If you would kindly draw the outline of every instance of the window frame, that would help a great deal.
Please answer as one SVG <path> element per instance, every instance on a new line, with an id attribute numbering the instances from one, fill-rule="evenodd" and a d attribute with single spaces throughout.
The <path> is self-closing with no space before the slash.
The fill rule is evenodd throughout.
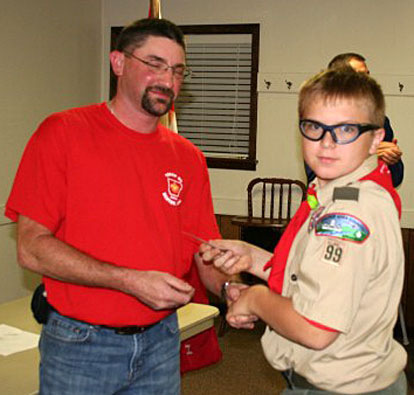
<path id="1" fill-rule="evenodd" d="M 251 44 L 252 46 L 250 100 L 249 138 L 249 152 L 247 158 L 236 158 L 210 157 L 205 153 L 208 168 L 214 168 L 248 170 L 256 170 L 257 161 L 256 156 L 257 124 L 257 81 L 259 58 L 260 30 L 260 24 L 228 24 L 224 25 L 216 24 L 210 24 L 206 25 L 181 25 L 179 26 L 185 35 L 208 35 L 231 34 L 250 34 L 252 37 Z"/>

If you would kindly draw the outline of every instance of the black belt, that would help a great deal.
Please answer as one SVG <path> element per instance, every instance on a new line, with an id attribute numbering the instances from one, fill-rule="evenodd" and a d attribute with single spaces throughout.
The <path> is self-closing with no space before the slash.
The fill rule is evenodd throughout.
<path id="1" fill-rule="evenodd" d="M 136 325 L 131 326 L 117 327 L 113 327 L 102 325 L 92 325 L 95 327 L 102 328 L 114 331 L 116 334 L 123 335 L 130 335 L 139 334 L 144 332 L 148 329 L 154 326 L 156 324 L 151 324 L 153 325 L 141 326 L 134 326 Z"/>
<path id="2" fill-rule="evenodd" d="M 114 331 L 116 333 L 114 334 L 125 335 L 131 335 L 140 334 L 144 332 L 152 327 L 158 323 L 156 323 L 144 326 L 135 326 L 135 325 L 119 327 L 114 327 L 103 325 L 98 325 L 79 320 L 69 317 L 65 316 L 56 310 L 53 306 L 49 304 L 51 310 L 55 311 L 58 314 L 75 321 L 88 325 L 92 326 L 96 328 L 101 328 Z"/>

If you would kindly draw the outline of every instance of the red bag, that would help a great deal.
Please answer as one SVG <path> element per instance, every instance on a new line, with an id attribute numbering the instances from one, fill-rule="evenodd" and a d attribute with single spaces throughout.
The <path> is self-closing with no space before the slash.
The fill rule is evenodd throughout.
<path id="1" fill-rule="evenodd" d="M 216 332 L 214 326 L 200 333 L 185 340 L 181 344 L 181 348 L 180 352 L 181 362 L 180 370 L 182 374 L 189 371 L 199 369 L 210 365 L 216 363 L 221 360 L 222 356 L 218 341 Z M 209 304 L 206 290 L 200 279 L 196 265 L 193 263 L 190 271 L 185 280 L 189 282 L 195 289 L 195 294 L 192 301 L 196 303 L 200 303 Z"/>

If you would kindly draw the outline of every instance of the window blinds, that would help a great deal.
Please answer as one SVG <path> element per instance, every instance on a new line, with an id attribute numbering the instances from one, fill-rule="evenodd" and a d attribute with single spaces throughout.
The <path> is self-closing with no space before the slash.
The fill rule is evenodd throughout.
<path id="1" fill-rule="evenodd" d="M 232 158 L 247 158 L 249 153 L 249 146 L 251 91 L 251 76 L 252 54 L 251 43 L 247 41 L 222 43 L 215 40 L 217 42 L 187 43 L 187 64 L 193 72 L 183 83 L 180 94 L 175 104 L 177 115 L 179 133 L 190 140 L 209 156 Z"/>

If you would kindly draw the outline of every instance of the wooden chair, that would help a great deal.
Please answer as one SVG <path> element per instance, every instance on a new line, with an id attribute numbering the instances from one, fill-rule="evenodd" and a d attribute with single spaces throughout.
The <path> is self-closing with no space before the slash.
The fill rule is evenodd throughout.
<path id="1" fill-rule="evenodd" d="M 306 197 L 306 187 L 304 183 L 298 180 L 282 178 L 255 178 L 249 182 L 247 187 L 248 201 L 248 216 L 239 216 L 232 218 L 232 224 L 239 226 L 240 230 L 241 239 L 250 242 L 268 250 L 273 251 L 275 242 L 268 245 L 257 244 L 256 240 L 264 240 L 263 235 L 270 234 L 280 235 L 288 224 L 291 218 L 300 204 Z M 273 231 L 269 230 L 270 227 Z"/>
<path id="2" fill-rule="evenodd" d="M 248 216 L 237 216 L 232 218 L 232 224 L 236 225 L 240 227 L 240 238 L 267 250 L 272 252 L 281 234 L 288 224 L 301 202 L 305 200 L 306 196 L 306 186 L 302 181 L 283 178 L 255 178 L 250 181 L 247 187 L 248 209 Z"/>
<path id="3" fill-rule="evenodd" d="M 247 216 L 237 216 L 232 219 L 232 224 L 236 225 L 240 227 L 240 238 L 269 251 L 272 252 L 282 233 L 290 221 L 300 204 L 306 197 L 306 187 L 304 183 L 298 180 L 282 178 L 253 178 L 247 186 L 248 212 Z"/>
<path id="4" fill-rule="evenodd" d="M 282 178 L 255 178 L 249 182 L 247 189 L 248 197 L 248 217 L 252 222 L 252 226 L 254 226 L 254 218 L 261 219 L 257 223 L 263 222 L 258 226 L 264 226 L 285 227 L 292 217 L 292 199 L 300 202 L 304 201 L 306 197 L 306 186 L 302 181 Z M 261 205 L 260 216 L 255 213 L 255 208 L 253 204 L 254 194 L 258 189 L 261 194 Z"/>

